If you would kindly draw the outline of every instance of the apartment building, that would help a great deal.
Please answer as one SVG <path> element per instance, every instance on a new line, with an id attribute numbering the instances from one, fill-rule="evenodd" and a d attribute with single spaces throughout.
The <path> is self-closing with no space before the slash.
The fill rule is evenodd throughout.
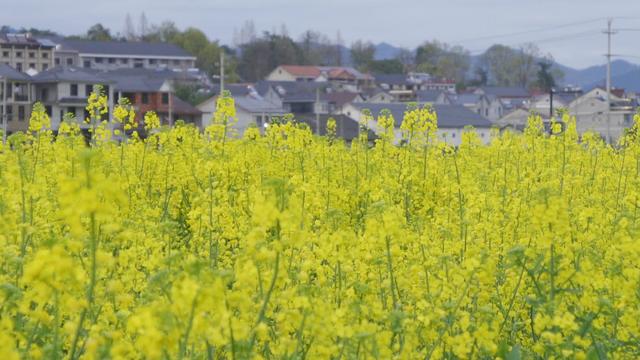
<path id="1" fill-rule="evenodd" d="M 45 39 L 40 40 L 35 38 L 29 33 L 16 34 L 12 33 L 0 33 L 0 64 L 8 65 L 20 72 L 36 73 L 53 67 L 54 61 L 54 51 L 55 45 L 49 41 Z"/>

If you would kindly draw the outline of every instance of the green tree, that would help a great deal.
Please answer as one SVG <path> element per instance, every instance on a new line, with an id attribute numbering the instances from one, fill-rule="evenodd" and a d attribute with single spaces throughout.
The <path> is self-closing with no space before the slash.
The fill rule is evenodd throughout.
<path id="1" fill-rule="evenodd" d="M 375 46 L 370 42 L 366 42 L 359 40 L 352 43 L 350 51 L 352 61 L 355 67 L 363 71 L 369 71 L 371 64 L 374 60 L 375 50 Z"/>
<path id="2" fill-rule="evenodd" d="M 387 59 L 383 60 L 375 60 L 371 62 L 369 66 L 369 70 L 374 73 L 381 74 L 394 74 L 403 73 L 405 69 L 404 64 L 398 59 Z"/>
<path id="3" fill-rule="evenodd" d="M 470 57 L 468 51 L 460 46 L 452 46 L 435 40 L 426 42 L 417 48 L 415 58 L 416 69 L 421 72 L 425 72 L 432 75 L 454 80 L 459 83 L 464 82 L 466 74 L 470 66 Z"/>
<path id="4" fill-rule="evenodd" d="M 110 29 L 104 27 L 101 23 L 97 23 L 89 28 L 86 34 L 85 38 L 89 40 L 98 41 L 113 41 L 114 39 L 111 34 Z"/>
<path id="5" fill-rule="evenodd" d="M 286 64 L 299 64 L 303 62 L 303 53 L 299 46 L 289 36 L 265 32 L 261 37 L 257 37 L 253 41 L 243 44 L 240 49 L 240 56 L 238 60 L 238 71 L 242 79 L 249 81 L 256 81 L 262 79 L 278 66 Z"/>

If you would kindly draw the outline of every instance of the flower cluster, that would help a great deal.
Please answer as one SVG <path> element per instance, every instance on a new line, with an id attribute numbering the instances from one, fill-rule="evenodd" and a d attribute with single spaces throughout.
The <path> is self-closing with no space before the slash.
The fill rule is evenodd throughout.
<path id="1" fill-rule="evenodd" d="M 640 352 L 640 146 L 637 140 L 640 116 L 622 144 L 613 148 L 591 133 L 578 139 L 574 119 L 563 113 L 546 134 L 540 118 L 532 117 L 524 134 L 496 133 L 489 145 L 482 145 L 473 131 L 466 130 L 457 149 L 435 139 L 437 116 L 431 107 L 408 110 L 401 128 L 403 145 L 394 145 L 396 120 L 388 112 L 375 119 L 368 113 L 362 120 L 362 138 L 348 145 L 335 136 L 335 121 L 326 124 L 330 142 L 289 118 L 274 119 L 264 131 L 250 127 L 241 139 L 231 132 L 236 117 L 232 97 L 220 96 L 213 125 L 204 132 L 179 122 L 173 128 L 156 130 L 144 140 L 124 141 L 93 133 L 94 141 L 87 145 L 77 126 L 66 122 L 54 138 L 42 106 L 34 108 L 29 136 L 14 134 L 0 152 L 0 352 L 5 358 L 274 359 L 557 358 L 639 358 Z M 114 108 L 116 123 L 136 119 L 131 108 L 122 103 Z M 91 95 L 91 118 L 98 118 L 106 106 L 102 97 Z M 385 130 L 383 140 L 369 143 L 369 125 L 374 121 Z M 147 132 L 160 126 L 158 116 L 150 113 L 143 117 Z"/>

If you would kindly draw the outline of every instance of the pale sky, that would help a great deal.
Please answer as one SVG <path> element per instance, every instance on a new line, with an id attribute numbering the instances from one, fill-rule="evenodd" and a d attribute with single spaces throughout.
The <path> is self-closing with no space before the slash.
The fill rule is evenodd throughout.
<path id="1" fill-rule="evenodd" d="M 614 17 L 614 28 L 640 29 L 640 0 L 440 0 L 320 0 L 189 0 L 179 1 L 157 0 L 118 0 L 96 1 L 61 0 L 0 0 L 0 24 L 29 27 L 48 28 L 66 35 L 83 33 L 92 25 L 99 22 L 111 29 L 113 33 L 122 32 L 126 14 L 130 13 L 135 23 L 144 10 L 149 23 L 158 23 L 169 18 L 181 28 L 192 26 L 202 29 L 211 39 L 217 39 L 226 44 L 232 44 L 234 29 L 239 29 L 246 20 L 253 20 L 259 32 L 279 30 L 284 23 L 290 35 L 295 38 L 308 29 L 320 31 L 333 39 L 339 29 L 346 45 L 357 39 L 361 39 L 413 48 L 426 40 L 437 39 L 449 43 L 463 45 L 474 54 L 479 53 L 495 42 L 515 46 L 527 42 L 535 42 L 546 53 L 551 53 L 558 62 L 578 68 L 605 63 L 603 55 L 606 51 L 606 38 L 602 31 L 606 26 L 606 17 Z M 640 64 L 639 32 L 621 31 L 613 37 L 613 53 L 624 55 L 626 60 Z"/>

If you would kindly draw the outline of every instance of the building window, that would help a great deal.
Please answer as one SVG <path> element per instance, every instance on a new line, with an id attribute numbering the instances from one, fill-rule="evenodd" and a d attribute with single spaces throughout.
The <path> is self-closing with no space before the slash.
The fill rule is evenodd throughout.
<path id="1" fill-rule="evenodd" d="M 114 58 L 109 58 L 108 61 L 109 64 L 114 64 L 116 63 L 116 59 Z"/>
<path id="2" fill-rule="evenodd" d="M 75 107 L 71 107 L 67 108 L 67 113 L 69 113 L 73 115 L 75 117 L 76 110 Z"/>
<path id="3" fill-rule="evenodd" d="M 134 68 L 142 68 L 144 67 L 144 63 L 142 59 L 135 59 L 134 62 Z"/>
<path id="4" fill-rule="evenodd" d="M 28 58 L 35 58 L 35 52 L 29 52 L 28 56 L 30 57 Z"/>
<path id="5" fill-rule="evenodd" d="M 21 106 L 18 106 L 18 120 L 20 121 L 24 121 L 25 119 L 25 107 L 23 105 L 19 105 Z"/>
<path id="6" fill-rule="evenodd" d="M 50 105 L 46 105 L 48 106 L 45 106 L 45 110 L 46 114 L 50 117 L 52 116 L 52 107 Z"/>
<path id="7" fill-rule="evenodd" d="M 48 99 L 48 89 L 46 88 L 42 88 L 40 92 L 40 100 L 43 101 L 47 101 Z"/>
<path id="8" fill-rule="evenodd" d="M 154 59 L 149 59 L 148 62 L 150 65 L 154 65 L 156 64 L 156 60 Z"/>
<path id="9" fill-rule="evenodd" d="M 123 58 L 121 59 L 120 60 L 121 64 L 127 64 L 129 63 L 129 59 Z"/>
<path id="10" fill-rule="evenodd" d="M 55 65 L 60 65 L 60 58 L 56 58 L 55 61 Z"/>
<path id="11" fill-rule="evenodd" d="M 76 84 L 71 84 L 70 87 L 70 95 L 73 96 L 78 96 L 78 85 Z"/>
<path id="12" fill-rule="evenodd" d="M 30 69 L 36 69 L 36 64 L 34 63 L 30 63 L 29 66 Z"/>
<path id="13" fill-rule="evenodd" d="M 13 106 L 11 105 L 7 105 L 6 108 L 6 114 L 10 122 L 11 120 L 12 122 L 13 112 Z"/>
<path id="14" fill-rule="evenodd" d="M 42 58 L 44 59 L 48 59 L 48 55 L 50 55 L 46 52 L 42 53 Z"/>
<path id="15" fill-rule="evenodd" d="M 176 65 L 180 65 L 180 60 L 173 60 L 173 64 Z"/>
<path id="16" fill-rule="evenodd" d="M 95 63 L 101 64 L 103 61 L 103 59 L 101 58 L 96 58 L 94 59 Z"/>
<path id="17" fill-rule="evenodd" d="M 7 51 L 3 51 L 2 53 L 3 57 L 9 57 L 9 52 Z"/>
<path id="18" fill-rule="evenodd" d="M 167 93 L 162 93 L 162 104 L 166 104 L 165 105 L 169 103 L 169 94 Z"/>
<path id="19" fill-rule="evenodd" d="M 83 65 L 86 68 L 91 68 L 91 64 L 90 60 L 84 60 Z"/>
<path id="20" fill-rule="evenodd" d="M 16 70 L 21 71 L 23 70 L 22 63 L 16 63 Z"/>
<path id="21" fill-rule="evenodd" d="M 17 53 L 16 51 L 16 57 L 22 57 L 23 56 L 22 52 L 18 51 Z"/>
<path id="22" fill-rule="evenodd" d="M 66 64 L 69 65 L 73 65 L 73 58 L 67 58 L 66 60 Z"/>
<path id="23" fill-rule="evenodd" d="M 148 104 L 149 102 L 149 94 L 147 93 L 142 93 L 141 98 L 142 105 L 143 104 Z"/>
<path id="24" fill-rule="evenodd" d="M 86 85 L 85 88 L 85 92 L 87 97 L 89 97 L 93 90 L 93 86 L 91 85 Z"/>
<path id="25" fill-rule="evenodd" d="M 48 68 L 48 64 L 43 64 L 42 67 L 42 71 L 46 71 Z"/>

